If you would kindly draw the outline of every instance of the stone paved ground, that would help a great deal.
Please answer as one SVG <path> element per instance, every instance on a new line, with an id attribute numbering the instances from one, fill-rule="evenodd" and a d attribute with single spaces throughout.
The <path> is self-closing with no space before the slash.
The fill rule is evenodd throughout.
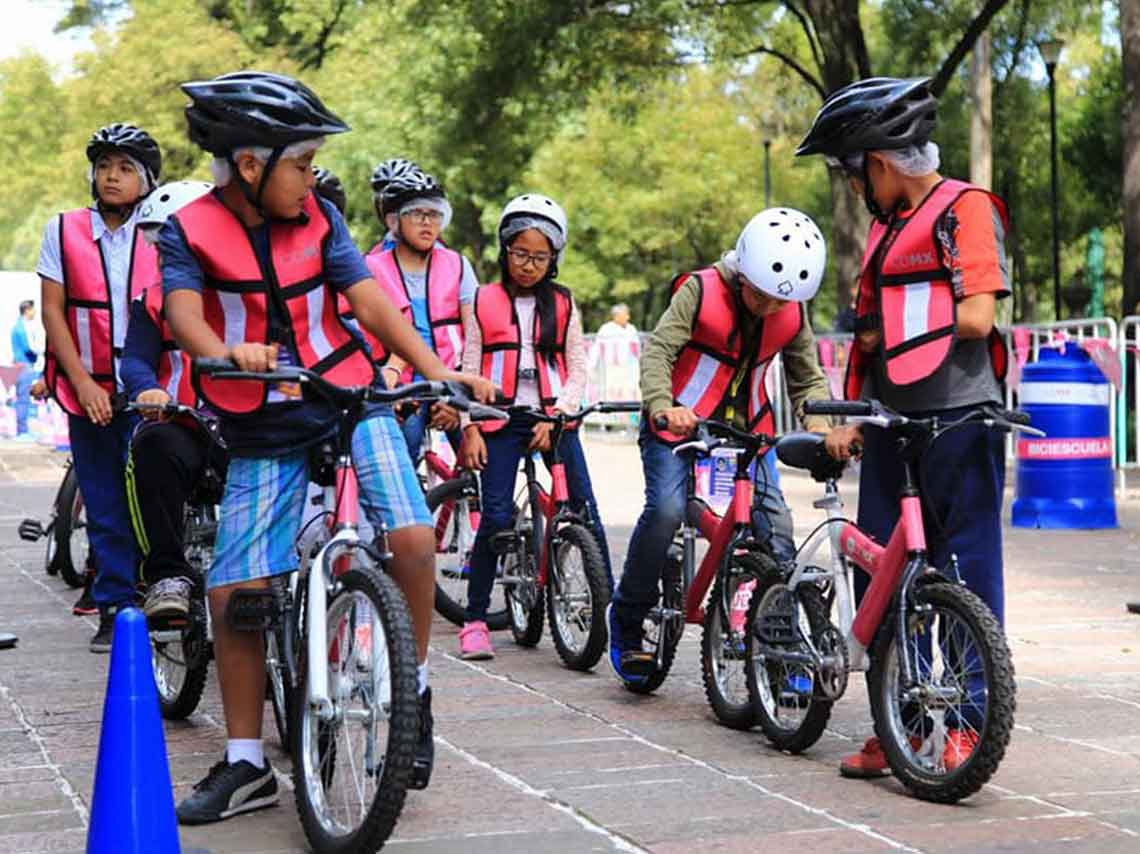
<path id="1" fill-rule="evenodd" d="M 436 692 L 437 766 L 431 790 L 411 795 L 388 850 L 399 852 L 730 852 L 740 851 L 1111 852 L 1140 851 L 1140 618 L 1125 614 L 1123 600 L 1140 595 L 1140 503 L 1122 508 L 1122 530 L 1085 533 L 1010 531 L 1007 544 L 1008 629 L 1018 674 L 1018 729 L 994 783 L 962 805 L 944 808 L 916 801 L 891 780 L 860 782 L 839 779 L 835 763 L 871 731 L 861 680 L 856 678 L 820 742 L 804 756 L 790 757 L 767 748 L 759 734 L 729 731 L 714 724 L 703 696 L 698 667 L 699 634 L 689 630 L 672 677 L 656 697 L 638 699 L 620 689 L 606 670 L 579 676 L 562 669 L 548 640 L 532 651 L 519 650 L 499 634 L 495 661 L 470 665 L 455 658 L 455 628 L 438 621 L 431 663 Z M 20 634 L 19 649 L 0 653 L 0 852 L 83 852 L 108 661 L 85 651 L 94 623 L 69 616 L 74 593 L 42 573 L 42 551 L 17 540 L 14 526 L 26 515 L 45 514 L 59 474 L 58 463 L 33 451 L 0 446 L 0 628 Z M 184 852 L 290 852 L 306 850 L 285 777 L 280 807 L 213 827 L 182 832 Z M 640 501 L 640 469 L 632 447 L 595 441 L 588 447 L 614 554 L 622 555 Z M 224 741 L 217 690 L 212 682 L 202 708 L 188 721 L 166 727 L 176 794 L 180 797 L 216 758 Z M 793 475 L 784 479 L 802 534 L 814 517 L 814 484 Z M 270 736 L 270 756 L 283 773 L 290 769 Z"/>

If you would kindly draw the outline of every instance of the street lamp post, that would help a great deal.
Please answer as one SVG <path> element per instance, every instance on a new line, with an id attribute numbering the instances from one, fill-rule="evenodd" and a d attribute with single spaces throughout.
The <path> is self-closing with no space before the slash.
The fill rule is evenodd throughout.
<path id="1" fill-rule="evenodd" d="M 771 140 L 766 138 L 763 142 L 764 150 L 764 188 L 765 208 L 770 207 L 770 194 L 771 188 L 770 165 L 770 152 Z"/>
<path id="2" fill-rule="evenodd" d="M 1056 105 L 1055 69 L 1065 44 L 1063 40 L 1056 38 L 1038 42 L 1037 46 L 1048 73 L 1050 106 L 1051 166 L 1052 230 L 1053 267 L 1055 319 L 1061 320 L 1061 286 L 1059 236 L 1059 206 Z"/>

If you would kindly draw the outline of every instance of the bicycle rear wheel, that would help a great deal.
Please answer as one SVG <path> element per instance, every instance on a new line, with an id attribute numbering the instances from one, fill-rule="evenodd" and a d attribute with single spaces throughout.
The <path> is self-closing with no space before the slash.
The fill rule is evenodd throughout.
<path id="1" fill-rule="evenodd" d="M 1010 740 L 1016 705 L 1016 689 L 1012 662 L 1005 636 L 993 613 L 977 595 L 963 587 L 943 580 L 919 585 L 915 591 L 915 610 L 907 616 L 907 635 L 900 644 L 891 611 L 873 644 L 868 683 L 875 729 L 894 775 L 918 798 L 941 803 L 954 803 L 977 792 L 996 772 Z M 899 652 L 909 657 L 916 681 L 914 686 L 903 685 Z"/>
<path id="2" fill-rule="evenodd" d="M 308 841 L 321 854 L 374 853 L 388 840 L 402 809 L 411 775 L 419 728 L 414 636 L 406 602 L 396 585 L 359 552 L 352 556 L 352 567 L 340 577 L 327 603 L 327 660 L 318 664 L 327 668 L 331 710 L 323 716 L 308 701 L 308 670 L 303 667 L 296 694 L 297 722 L 293 735 L 294 779 L 298 813 Z"/>
<path id="3" fill-rule="evenodd" d="M 645 650 L 656 654 L 660 647 L 660 666 L 644 680 L 634 681 L 622 680 L 622 684 L 631 692 L 643 695 L 653 693 L 664 683 L 668 676 L 675 658 L 677 647 L 684 633 L 685 624 L 683 615 L 684 611 L 684 588 L 681 563 L 670 557 L 667 561 L 665 570 L 662 576 L 662 592 L 661 607 L 655 616 L 652 612 L 643 622 L 644 641 L 643 646 Z M 663 612 L 672 616 L 662 616 Z"/>
<path id="4" fill-rule="evenodd" d="M 152 658 L 152 664 L 162 717 L 169 720 L 185 719 L 195 711 L 203 694 L 208 672 L 209 654 L 205 612 L 206 604 L 202 582 L 198 580 L 193 587 L 189 614 L 183 624 L 149 630 Z"/>
<path id="5" fill-rule="evenodd" d="M 426 495 L 426 501 L 434 521 L 436 544 L 436 572 L 435 609 L 443 617 L 456 625 L 462 626 L 465 620 L 469 561 L 477 530 L 478 494 L 470 479 L 475 477 L 471 474 L 446 481 L 432 488 Z M 500 579 L 496 578 L 486 619 L 489 630 L 501 630 L 508 626 L 507 606 Z"/>

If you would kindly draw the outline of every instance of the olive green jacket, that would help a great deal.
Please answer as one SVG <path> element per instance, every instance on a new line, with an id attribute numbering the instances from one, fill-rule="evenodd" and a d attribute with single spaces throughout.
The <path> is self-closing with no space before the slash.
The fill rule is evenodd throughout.
<path id="1" fill-rule="evenodd" d="M 672 373 L 678 355 L 691 337 L 697 315 L 700 293 L 700 280 L 693 274 L 687 278 L 677 290 L 668 307 L 651 334 L 641 356 L 640 383 L 642 398 L 650 414 L 674 406 L 672 391 Z M 816 343 L 810 324 L 805 316 L 802 328 L 782 352 L 783 365 L 788 393 L 798 418 L 808 431 L 825 432 L 832 426 L 828 417 L 803 415 L 803 405 L 810 400 L 831 400 L 830 388 L 818 361 Z M 759 321 L 741 307 L 740 326 L 745 341 L 755 341 Z M 734 406 L 736 427 L 745 428 L 746 410 L 744 406 Z M 716 267 L 722 278 L 734 288 L 740 287 L 734 277 L 728 274 L 724 266 L 718 262 Z"/>

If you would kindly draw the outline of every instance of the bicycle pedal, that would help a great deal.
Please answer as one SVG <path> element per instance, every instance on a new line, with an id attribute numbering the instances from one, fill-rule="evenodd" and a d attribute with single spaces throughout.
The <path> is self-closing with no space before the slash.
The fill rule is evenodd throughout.
<path id="1" fill-rule="evenodd" d="M 230 596 L 225 615 L 226 622 L 233 630 L 263 632 L 275 625 L 279 608 L 277 598 L 272 590 L 246 590 L 240 589 L 233 592 Z"/>
<path id="2" fill-rule="evenodd" d="M 46 533 L 41 521 L 34 519 L 25 519 L 18 525 L 18 533 L 21 539 L 30 542 L 34 542 L 42 538 Z"/>

